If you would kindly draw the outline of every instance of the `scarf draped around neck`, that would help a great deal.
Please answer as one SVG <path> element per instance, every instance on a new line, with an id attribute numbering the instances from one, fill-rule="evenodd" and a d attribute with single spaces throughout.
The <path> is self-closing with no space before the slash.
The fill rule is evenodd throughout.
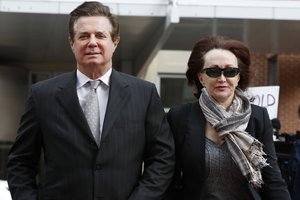
<path id="1" fill-rule="evenodd" d="M 244 94 L 242 90 L 238 89 L 235 90 L 235 97 L 231 106 L 227 110 L 222 106 L 215 101 L 207 92 L 206 88 L 203 88 L 199 99 L 199 103 L 207 121 L 212 125 L 220 137 L 224 137 L 228 148 L 235 162 L 240 169 L 242 173 L 246 178 L 255 188 L 259 188 L 262 186 L 263 182 L 261 174 L 261 168 L 269 165 L 264 157 L 265 154 L 262 149 L 262 144 L 260 142 L 245 131 L 247 127 L 250 117 L 251 113 L 251 109 L 250 102 Z"/>

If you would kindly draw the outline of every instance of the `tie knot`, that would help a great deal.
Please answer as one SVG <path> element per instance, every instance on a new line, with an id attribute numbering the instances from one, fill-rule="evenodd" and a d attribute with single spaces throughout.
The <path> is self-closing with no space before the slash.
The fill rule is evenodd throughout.
<path id="1" fill-rule="evenodd" d="M 90 84 L 92 89 L 96 90 L 100 83 L 100 80 L 92 80 L 94 81 L 89 81 Z"/>

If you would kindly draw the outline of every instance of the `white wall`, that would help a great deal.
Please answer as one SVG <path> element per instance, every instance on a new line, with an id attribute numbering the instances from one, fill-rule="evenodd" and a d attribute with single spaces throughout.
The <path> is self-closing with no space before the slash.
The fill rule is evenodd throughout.
<path id="1" fill-rule="evenodd" d="M 160 50 L 155 57 L 149 66 L 145 74 L 143 75 L 144 79 L 154 83 L 157 85 L 158 83 L 158 75 L 161 74 L 185 74 L 185 73 L 187 69 L 187 63 L 190 55 L 190 51 L 176 51 L 164 50 Z"/>
<path id="2" fill-rule="evenodd" d="M 228 18 L 251 19 L 266 19 L 289 20 L 300 20 L 300 0 L 201 0 L 137 0 L 102 0 L 101 2 L 112 8 L 113 13 L 126 16 L 166 16 L 170 14 L 172 19 L 176 21 L 181 17 L 193 17 L 216 18 Z M 61 14 L 67 14 L 84 1 L 82 0 L 0 0 L 0 12 L 46 13 Z M 172 8 L 172 12 L 169 13 L 167 8 L 168 6 Z"/>

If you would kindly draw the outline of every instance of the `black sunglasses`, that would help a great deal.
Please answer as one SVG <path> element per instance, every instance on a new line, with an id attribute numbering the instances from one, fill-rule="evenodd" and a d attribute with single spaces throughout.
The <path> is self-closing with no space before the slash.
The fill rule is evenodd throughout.
<path id="1" fill-rule="evenodd" d="M 206 68 L 201 71 L 201 73 L 205 72 L 209 77 L 211 77 L 215 78 L 221 76 L 222 72 L 225 77 L 235 77 L 240 72 L 239 68 L 231 67 L 229 67 L 222 69 L 218 67 L 209 67 L 211 68 Z"/>

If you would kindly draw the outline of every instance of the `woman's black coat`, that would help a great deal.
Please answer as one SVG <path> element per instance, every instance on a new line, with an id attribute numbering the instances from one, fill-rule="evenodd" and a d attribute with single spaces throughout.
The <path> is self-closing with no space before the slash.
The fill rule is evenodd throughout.
<path id="1" fill-rule="evenodd" d="M 168 113 L 168 119 L 175 138 L 176 152 L 176 170 L 173 182 L 169 190 L 168 199 L 195 200 L 200 200 L 201 196 L 201 190 L 204 184 L 205 170 L 205 126 L 206 120 L 198 102 L 172 107 Z M 251 105 L 252 113 L 246 131 L 261 142 L 262 142 L 264 151 L 267 155 L 267 162 L 271 165 L 262 169 L 262 175 L 264 183 L 263 187 L 257 191 L 249 185 L 249 191 L 252 195 L 254 199 L 272 199 L 289 200 L 290 196 L 285 183 L 281 175 L 277 160 L 273 139 L 273 133 L 269 117 L 266 108 L 259 107 L 255 105 Z"/>

